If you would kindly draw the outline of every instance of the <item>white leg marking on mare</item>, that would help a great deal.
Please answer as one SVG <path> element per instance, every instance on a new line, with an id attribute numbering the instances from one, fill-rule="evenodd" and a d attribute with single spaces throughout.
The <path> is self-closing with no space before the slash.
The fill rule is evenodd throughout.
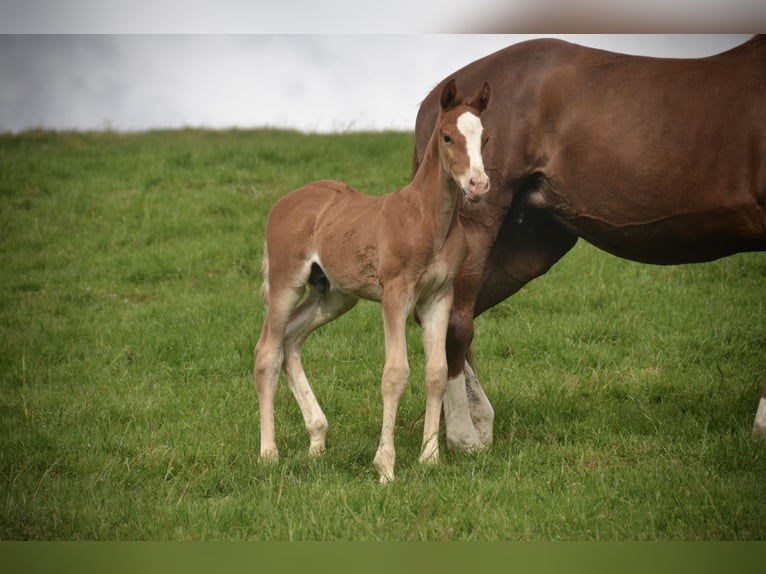
<path id="1" fill-rule="evenodd" d="M 493 441 L 493 432 L 494 410 L 484 391 L 480 384 L 477 376 L 469 364 L 466 361 L 464 371 L 466 379 L 466 389 L 470 415 L 474 426 L 483 445 L 490 446 Z"/>
<path id="2" fill-rule="evenodd" d="M 445 420 L 447 445 L 451 450 L 472 451 L 484 448 L 484 446 L 473 424 L 470 414 L 464 373 L 448 380 L 443 402 Z"/>
<path id="3" fill-rule="evenodd" d="M 756 414 L 752 431 L 752 438 L 760 440 L 766 440 L 766 397 L 762 397 L 759 402 L 759 405 Z"/>

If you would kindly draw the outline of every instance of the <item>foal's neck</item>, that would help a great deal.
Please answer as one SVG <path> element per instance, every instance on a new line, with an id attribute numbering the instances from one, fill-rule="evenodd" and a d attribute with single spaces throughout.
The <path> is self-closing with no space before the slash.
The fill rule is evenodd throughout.
<path id="1" fill-rule="evenodd" d="M 459 186 L 444 168 L 441 160 L 439 147 L 440 143 L 439 130 L 435 129 L 426 148 L 423 158 L 409 186 L 414 201 L 419 205 L 421 214 L 432 219 L 437 234 L 442 235 L 442 239 L 446 238 L 449 232 L 458 222 L 458 215 L 461 198 L 461 192 Z"/>

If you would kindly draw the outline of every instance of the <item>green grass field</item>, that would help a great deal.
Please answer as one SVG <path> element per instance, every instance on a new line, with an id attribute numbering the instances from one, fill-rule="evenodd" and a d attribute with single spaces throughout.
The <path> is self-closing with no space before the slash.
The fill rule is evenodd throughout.
<path id="1" fill-rule="evenodd" d="M 270 205 L 286 191 L 314 179 L 333 177 L 374 195 L 393 190 L 409 181 L 412 133 L 313 135 L 277 131 L 185 131 L 130 134 L 29 132 L 0 139 L 0 539 L 133 540 L 766 540 L 766 445 L 750 441 L 752 420 L 766 373 L 766 255 L 743 254 L 709 264 L 662 268 L 629 263 L 581 243 L 546 275 L 476 321 L 477 370 L 496 411 L 495 444 L 486 452 L 472 456 L 444 452 L 438 467 L 418 466 L 423 410 L 422 357 L 417 326 L 408 327 L 412 379 L 401 403 L 397 433 L 397 482 L 382 489 L 372 464 L 380 429 L 379 379 L 383 361 L 382 329 L 378 306 L 367 303 L 313 335 L 304 350 L 304 365 L 330 422 L 327 454 L 312 462 L 299 412 L 284 381 L 277 396 L 277 437 L 282 457 L 276 466 L 258 464 L 258 404 L 251 377 L 252 353 L 264 312 L 258 293 L 264 221 Z"/>

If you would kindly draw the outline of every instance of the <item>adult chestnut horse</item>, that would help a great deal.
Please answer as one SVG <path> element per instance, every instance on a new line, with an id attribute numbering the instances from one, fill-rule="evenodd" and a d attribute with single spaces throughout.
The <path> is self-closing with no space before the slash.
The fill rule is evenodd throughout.
<path id="1" fill-rule="evenodd" d="M 493 88 L 493 106 L 482 118 L 491 139 L 483 155 L 492 190 L 484 203 L 460 212 L 469 245 L 468 259 L 455 282 L 455 302 L 449 325 L 447 345 L 449 380 L 443 406 L 449 447 L 461 449 L 479 448 L 492 440 L 493 411 L 466 358 L 473 335 L 473 318 L 518 291 L 531 280 L 543 274 L 581 238 L 617 256 L 644 263 L 673 264 L 708 261 L 739 252 L 766 250 L 766 36 L 757 36 L 742 45 L 719 55 L 698 59 L 663 59 L 623 55 L 548 39 L 518 43 L 472 63 L 451 75 L 470 91 L 488 78 Z M 414 165 L 420 162 L 437 113 L 440 84 L 424 99 L 417 117 Z M 753 428 L 754 436 L 766 434 L 766 387 Z"/>

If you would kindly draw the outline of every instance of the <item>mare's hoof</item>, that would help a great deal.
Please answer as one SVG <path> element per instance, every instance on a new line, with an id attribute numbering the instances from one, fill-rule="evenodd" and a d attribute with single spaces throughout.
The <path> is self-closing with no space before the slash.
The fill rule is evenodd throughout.
<path id="1" fill-rule="evenodd" d="M 470 437 L 467 436 L 459 438 L 452 438 L 448 437 L 447 441 L 447 445 L 450 451 L 455 452 L 460 452 L 470 454 L 484 451 L 491 445 L 481 441 L 477 434 Z"/>

